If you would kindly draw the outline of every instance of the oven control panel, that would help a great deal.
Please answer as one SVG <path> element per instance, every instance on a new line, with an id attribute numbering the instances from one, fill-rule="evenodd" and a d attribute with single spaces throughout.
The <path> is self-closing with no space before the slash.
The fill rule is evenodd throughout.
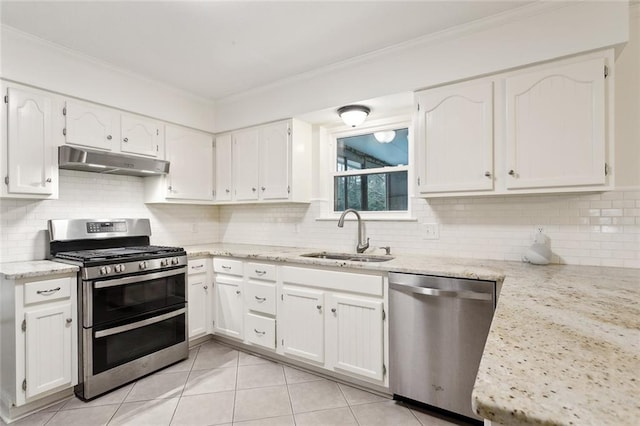
<path id="1" fill-rule="evenodd" d="M 88 233 L 102 233 L 123 232 L 127 232 L 127 226 L 125 221 L 119 221 L 115 222 L 109 221 L 111 222 L 87 222 L 86 225 Z"/>

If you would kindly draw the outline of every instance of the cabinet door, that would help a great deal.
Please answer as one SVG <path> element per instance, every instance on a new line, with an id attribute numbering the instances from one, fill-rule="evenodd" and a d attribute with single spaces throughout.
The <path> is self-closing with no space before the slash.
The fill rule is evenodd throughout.
<path id="1" fill-rule="evenodd" d="M 216 136 L 215 149 L 215 201 L 230 201 L 232 197 L 232 138 L 231 134 Z"/>
<path id="2" fill-rule="evenodd" d="M 121 151 L 125 153 L 144 155 L 153 157 L 157 157 L 159 153 L 160 134 L 159 129 L 159 123 L 154 120 L 137 116 L 121 114 Z"/>
<path id="3" fill-rule="evenodd" d="M 72 345 L 73 329 L 76 325 L 72 321 L 72 307 L 71 302 L 38 309 L 32 309 L 25 312 L 26 328 L 26 370 L 25 374 L 26 380 L 26 398 L 31 398 L 39 394 L 64 385 L 70 386 L 72 382 Z"/>
<path id="4" fill-rule="evenodd" d="M 217 276 L 214 285 L 215 292 L 214 315 L 214 332 L 241 339 L 243 338 L 242 327 L 243 310 L 242 295 L 242 279 L 238 278 Z"/>
<path id="5" fill-rule="evenodd" d="M 553 68 L 540 70 L 506 78 L 507 138 L 506 144 L 507 168 L 506 186 L 510 189 L 605 184 L 605 104 L 604 59 L 600 58 Z"/>
<path id="6" fill-rule="evenodd" d="M 281 122 L 266 126 L 261 129 L 260 146 L 260 198 L 264 200 L 285 200 L 289 198 L 290 188 L 290 143 L 291 139 L 289 121 Z"/>
<path id="7" fill-rule="evenodd" d="M 203 335 L 207 333 L 207 316 L 209 301 L 209 288 L 207 280 L 207 274 L 190 274 L 188 277 L 188 305 L 189 339 Z"/>
<path id="8" fill-rule="evenodd" d="M 334 369 L 346 371 L 355 375 L 377 380 L 383 380 L 383 301 L 352 296 L 345 296 L 332 294 L 328 303 L 330 310 L 328 314 L 327 327 L 329 350 L 333 352 Z"/>
<path id="9" fill-rule="evenodd" d="M 213 143 L 211 135 L 183 128 L 166 125 L 165 130 L 165 140 L 166 158 L 170 163 L 170 170 L 167 176 L 167 198 L 194 200 L 213 200 Z"/>
<path id="10" fill-rule="evenodd" d="M 43 94 L 34 93 L 16 88 L 8 88 L 8 159 L 8 192 L 23 194 L 52 194 L 54 189 L 55 167 L 55 158 L 56 148 L 52 143 L 51 98 Z"/>
<path id="11" fill-rule="evenodd" d="M 324 293 L 320 291 L 287 287 L 283 287 L 282 294 L 282 310 L 277 313 L 281 316 L 282 342 L 284 353 L 322 363 L 324 362 Z"/>
<path id="12" fill-rule="evenodd" d="M 259 162 L 259 132 L 257 128 L 241 131 L 233 134 L 233 180 L 235 196 L 235 200 L 240 201 L 258 200 Z"/>
<path id="13" fill-rule="evenodd" d="M 112 111 L 92 105 L 74 101 L 66 101 L 65 110 L 65 143 L 70 144 L 84 146 L 109 151 L 113 150 L 113 143 L 114 139 L 113 132 L 116 128 L 117 114 Z"/>
<path id="14" fill-rule="evenodd" d="M 493 184 L 493 83 L 489 81 L 480 83 L 456 85 L 424 91 L 416 96 L 419 106 L 418 146 L 419 188 L 420 193 L 459 191 L 492 190 Z"/>

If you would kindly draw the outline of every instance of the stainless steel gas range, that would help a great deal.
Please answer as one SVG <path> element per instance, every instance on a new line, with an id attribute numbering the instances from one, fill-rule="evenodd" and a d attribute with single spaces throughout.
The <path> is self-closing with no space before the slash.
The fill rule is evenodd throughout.
<path id="1" fill-rule="evenodd" d="M 49 220 L 50 256 L 52 260 L 79 265 L 78 281 L 79 335 L 79 383 L 75 389 L 76 396 L 88 400 L 152 372 L 186 358 L 188 354 L 186 273 L 187 257 L 183 248 L 150 245 L 150 223 L 148 219 L 75 219 L 75 220 Z"/>

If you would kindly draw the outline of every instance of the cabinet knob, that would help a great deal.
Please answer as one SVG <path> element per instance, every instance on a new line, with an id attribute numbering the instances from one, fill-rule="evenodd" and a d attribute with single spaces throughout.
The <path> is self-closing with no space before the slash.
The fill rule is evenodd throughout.
<path id="1" fill-rule="evenodd" d="M 267 189 L 263 186 L 262 188 L 261 186 L 261 190 L 264 191 Z"/>
<path id="2" fill-rule="evenodd" d="M 509 170 L 508 174 L 511 176 L 515 176 L 515 172 L 512 168 L 511 170 Z"/>
<path id="3" fill-rule="evenodd" d="M 47 183 L 51 183 L 52 181 L 52 179 L 51 178 L 47 178 L 46 181 Z"/>
<path id="4" fill-rule="evenodd" d="M 107 135 L 106 139 L 108 140 L 112 140 L 112 135 Z"/>
<path id="5" fill-rule="evenodd" d="M 255 192 L 256 190 L 255 186 L 254 188 L 253 186 L 252 191 Z"/>
<path id="6" fill-rule="evenodd" d="M 66 321 L 67 325 L 68 324 L 72 323 L 72 318 L 67 318 Z"/>
<path id="7" fill-rule="evenodd" d="M 231 191 L 229 189 L 225 189 L 225 192 L 228 193 Z"/>
<path id="8" fill-rule="evenodd" d="M 491 176 L 491 172 L 487 171 L 484 173 L 484 175 L 485 177 L 490 178 Z"/>
<path id="9" fill-rule="evenodd" d="M 204 285 L 206 286 L 203 286 L 203 289 L 206 290 L 208 289 L 208 286 Z"/>
<path id="10" fill-rule="evenodd" d="M 332 308 L 331 311 L 331 312 L 335 314 L 337 312 L 336 308 Z"/>
<path id="11" fill-rule="evenodd" d="M 320 309 L 321 311 L 322 307 L 321 305 L 317 305 L 316 307 L 319 311 Z"/>
<path id="12" fill-rule="evenodd" d="M 123 142 L 126 142 L 124 143 L 128 142 L 128 138 L 125 137 L 123 140 Z"/>
<path id="13" fill-rule="evenodd" d="M 242 292 L 240 290 L 236 290 L 236 294 L 238 295 Z"/>
<path id="14" fill-rule="evenodd" d="M 172 186 L 168 186 L 168 190 L 171 191 L 172 191 Z"/>

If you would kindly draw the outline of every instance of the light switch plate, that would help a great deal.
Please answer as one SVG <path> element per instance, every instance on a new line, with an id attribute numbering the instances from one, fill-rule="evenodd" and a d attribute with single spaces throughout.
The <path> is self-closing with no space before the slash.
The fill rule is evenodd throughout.
<path id="1" fill-rule="evenodd" d="M 423 230 L 423 239 L 430 240 L 437 240 L 440 238 L 439 229 L 439 225 L 436 223 L 426 223 L 424 224 L 423 225 L 424 229 Z"/>

